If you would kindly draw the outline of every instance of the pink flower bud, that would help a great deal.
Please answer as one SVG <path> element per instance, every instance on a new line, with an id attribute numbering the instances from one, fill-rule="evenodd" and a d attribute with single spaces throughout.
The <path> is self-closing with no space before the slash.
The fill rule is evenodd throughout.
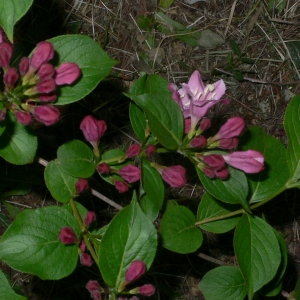
<path id="1" fill-rule="evenodd" d="M 63 63 L 56 69 L 55 76 L 55 81 L 57 85 L 65 85 L 65 84 L 69 85 L 73 83 L 80 75 L 80 71 L 81 73 L 79 66 L 75 63 Z"/>
<path id="2" fill-rule="evenodd" d="M 186 183 L 186 178 L 185 173 L 186 175 L 186 171 L 182 166 L 178 165 L 176 165 L 167 168 L 162 171 L 162 176 L 163 180 L 167 182 L 170 186 L 176 188 L 184 186 Z"/>
<path id="3" fill-rule="evenodd" d="M 56 87 L 55 81 L 54 80 L 50 78 L 47 78 L 42 80 L 36 85 L 36 90 L 40 93 L 45 94 L 43 93 L 48 94 L 54 91 L 55 91 Z"/>
<path id="4" fill-rule="evenodd" d="M 43 105 L 41 106 L 37 106 L 34 110 L 34 115 L 37 120 L 47 126 L 49 126 L 55 123 L 59 120 L 60 114 L 59 110 L 56 108 L 50 105 Z"/>
<path id="5" fill-rule="evenodd" d="M 137 167 L 133 165 L 129 164 L 131 165 L 124 166 L 121 170 L 120 168 L 119 174 L 123 179 L 130 183 L 136 182 L 136 181 L 140 180 L 141 172 L 141 170 Z"/>
<path id="6" fill-rule="evenodd" d="M 90 267 L 93 263 L 93 261 L 91 257 L 88 253 L 82 253 L 80 256 L 80 263 L 85 266 Z"/>
<path id="7" fill-rule="evenodd" d="M 20 62 L 19 67 L 20 72 L 21 76 L 24 76 L 28 71 L 29 67 L 29 63 L 30 61 L 28 57 L 23 57 Z"/>
<path id="8" fill-rule="evenodd" d="M 202 157 L 202 161 L 211 167 L 216 169 L 220 169 L 224 167 L 225 167 L 225 161 L 222 155 L 216 154 L 211 154 L 209 155 L 204 155 L 206 156 Z"/>
<path id="9" fill-rule="evenodd" d="M 53 102 L 57 99 L 57 95 L 54 93 L 50 93 L 48 94 L 40 94 L 38 95 L 38 99 L 43 102 Z"/>
<path id="10" fill-rule="evenodd" d="M 218 142 L 218 148 L 223 149 L 231 149 L 235 148 L 238 144 L 239 140 L 237 137 L 232 137 L 234 138 L 224 139 L 220 139 Z"/>
<path id="11" fill-rule="evenodd" d="M 133 144 L 127 149 L 126 154 L 126 155 L 128 158 L 132 158 L 135 157 L 140 154 L 141 148 L 141 146 L 137 144 Z"/>
<path id="12" fill-rule="evenodd" d="M 227 168 L 223 168 L 219 170 L 216 170 L 215 173 L 216 177 L 223 180 L 227 178 L 228 178 L 229 174 L 229 172 Z"/>
<path id="13" fill-rule="evenodd" d="M 48 64 L 43 64 L 39 69 L 37 74 L 41 79 L 52 78 L 52 77 L 54 74 L 55 70 L 53 66 L 54 65 Z"/>
<path id="14" fill-rule="evenodd" d="M 91 292 L 90 291 L 91 298 L 94 300 L 101 300 L 101 295 L 100 291 L 96 290 L 95 290 Z"/>
<path id="15" fill-rule="evenodd" d="M 140 260 L 136 260 L 132 262 L 128 268 L 125 274 L 125 280 L 127 284 L 132 282 L 140 278 L 146 271 L 146 266 L 144 262 Z"/>
<path id="16" fill-rule="evenodd" d="M 15 114 L 17 121 L 22 124 L 26 126 L 29 125 L 32 121 L 32 117 L 30 113 L 28 112 L 16 111 Z"/>
<path id="17" fill-rule="evenodd" d="M 245 151 L 239 151 L 235 152 L 225 155 L 223 155 L 224 160 L 225 158 L 226 163 L 233 167 L 241 170 L 245 172 L 250 174 L 257 173 L 263 170 L 264 168 L 264 157 L 260 152 L 253 150 L 249 150 Z"/>
<path id="18" fill-rule="evenodd" d="M 76 182 L 75 186 L 77 194 L 78 193 L 80 193 L 84 191 L 89 189 L 89 187 L 88 180 L 83 178 L 81 178 Z"/>
<path id="19" fill-rule="evenodd" d="M 70 227 L 63 227 L 65 228 L 61 228 L 59 234 L 58 238 L 60 239 L 62 243 L 67 245 L 69 244 L 73 244 L 75 243 L 77 239 L 75 234 L 72 228 Z"/>
<path id="20" fill-rule="evenodd" d="M 148 157 L 155 153 L 156 151 L 156 147 L 154 145 L 150 144 L 146 147 L 145 152 Z"/>
<path id="21" fill-rule="evenodd" d="M 207 166 L 202 169 L 204 170 L 202 170 L 205 175 L 210 178 L 214 178 L 215 176 L 215 170 L 212 168 L 208 166 Z"/>
<path id="22" fill-rule="evenodd" d="M 88 115 L 82 121 L 80 125 L 80 129 L 81 129 L 84 135 L 86 140 L 90 142 L 98 142 L 105 132 L 107 128 L 105 121 L 101 120 L 96 120 L 93 116 L 89 115 Z"/>
<path id="23" fill-rule="evenodd" d="M 4 121 L 6 116 L 6 109 L 2 109 L 1 111 L 0 109 L 0 122 Z"/>
<path id="24" fill-rule="evenodd" d="M 9 65 L 10 61 L 10 57 L 9 53 L 6 49 L 2 48 L 0 48 L 0 67 L 2 67 L 7 68 Z"/>
<path id="25" fill-rule="evenodd" d="M 192 140 L 189 145 L 192 148 L 204 148 L 206 145 L 207 140 L 206 139 L 204 136 L 201 135 L 197 137 Z"/>
<path id="26" fill-rule="evenodd" d="M 101 174 L 108 174 L 110 171 L 110 166 L 104 162 L 100 164 L 97 166 L 97 171 Z"/>
<path id="27" fill-rule="evenodd" d="M 138 292 L 140 295 L 149 297 L 153 295 L 155 292 L 155 287 L 151 284 L 144 284 L 144 285 L 138 288 Z"/>
<path id="28" fill-rule="evenodd" d="M 0 29 L 0 43 L 3 43 L 3 32 L 1 28 Z"/>
<path id="29" fill-rule="evenodd" d="M 80 244 L 80 248 L 82 252 L 85 252 L 86 248 L 86 246 L 83 240 L 82 240 Z"/>
<path id="30" fill-rule="evenodd" d="M 115 180 L 115 186 L 117 190 L 121 193 L 127 192 L 129 188 L 128 184 L 126 182 L 117 180 L 116 182 Z"/>
<path id="31" fill-rule="evenodd" d="M 96 216 L 95 212 L 92 211 L 88 211 L 85 216 L 84 220 L 84 224 L 87 226 L 88 226 L 96 220 Z"/>
<path id="32" fill-rule="evenodd" d="M 228 119 L 226 123 L 220 128 L 219 132 L 215 135 L 215 139 L 218 140 L 222 139 L 226 139 L 230 138 L 235 137 L 241 134 L 242 130 L 243 131 L 245 126 L 245 122 L 243 118 L 239 117 L 234 117 L 229 119 Z"/>
<path id="33" fill-rule="evenodd" d="M 87 290 L 90 292 L 92 299 L 97 300 L 101 300 L 101 295 L 100 290 L 101 288 L 98 282 L 94 280 L 90 280 L 86 285 Z"/>
<path id="34" fill-rule="evenodd" d="M 141 300 L 136 296 L 134 296 L 129 299 L 131 300 Z"/>
<path id="35" fill-rule="evenodd" d="M 211 120 L 209 119 L 203 119 L 200 123 L 200 128 L 203 132 L 204 131 L 210 128 L 211 126 Z"/>
<path id="36" fill-rule="evenodd" d="M 7 72 L 4 75 L 4 76 L 3 80 L 5 85 L 11 87 L 15 85 L 19 77 L 17 70 L 14 68 L 8 68 Z"/>
<path id="37" fill-rule="evenodd" d="M 184 120 L 184 133 L 186 134 L 190 131 L 191 127 L 191 118 L 187 118 L 185 119 Z"/>
<path id="38" fill-rule="evenodd" d="M 30 64 L 32 68 L 36 70 L 40 68 L 42 64 L 46 63 L 53 58 L 54 54 L 54 49 L 53 45 L 49 42 L 44 41 L 39 43 L 38 43 L 30 60 Z"/>

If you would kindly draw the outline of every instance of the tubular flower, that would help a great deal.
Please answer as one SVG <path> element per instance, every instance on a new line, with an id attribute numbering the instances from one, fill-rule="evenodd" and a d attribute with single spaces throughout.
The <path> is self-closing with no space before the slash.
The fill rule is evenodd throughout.
<path id="1" fill-rule="evenodd" d="M 138 288 L 138 292 L 140 295 L 149 297 L 153 295 L 155 292 L 155 287 L 151 284 L 144 284 L 144 285 Z"/>
<path id="2" fill-rule="evenodd" d="M 141 172 L 141 170 L 137 167 L 131 164 L 124 166 L 121 170 L 120 168 L 119 174 L 123 179 L 130 183 L 136 182 L 136 181 L 140 180 Z"/>
<path id="3" fill-rule="evenodd" d="M 60 112 L 59 111 L 56 107 L 49 105 L 41 105 L 43 106 L 38 106 L 35 108 L 33 113 L 36 119 L 37 120 L 47 126 L 49 126 L 57 122 L 60 116 Z"/>
<path id="4" fill-rule="evenodd" d="M 17 70 L 14 68 L 8 68 L 7 72 L 4 75 L 3 80 L 5 85 L 9 87 L 11 87 L 15 85 L 19 77 Z"/>
<path id="5" fill-rule="evenodd" d="M 22 124 L 26 126 L 30 124 L 33 120 L 31 114 L 28 112 L 16 111 L 15 114 L 17 121 Z"/>
<path id="6" fill-rule="evenodd" d="M 80 75 L 81 72 L 80 69 L 77 64 L 73 63 L 63 63 L 55 70 L 55 74 L 54 78 L 57 85 L 70 85 L 76 81 Z"/>
<path id="7" fill-rule="evenodd" d="M 140 260 L 136 260 L 132 262 L 128 268 L 125 274 L 125 280 L 127 284 L 132 282 L 140 278 L 146 271 L 146 266 L 144 262 Z"/>
<path id="8" fill-rule="evenodd" d="M 173 166 L 163 169 L 161 173 L 163 180 L 169 184 L 172 187 L 176 188 L 184 186 L 186 183 L 186 178 L 185 173 L 186 175 L 186 171 L 182 166 L 178 165 L 174 165 L 176 166 Z"/>
<path id="9" fill-rule="evenodd" d="M 30 60 L 30 67 L 31 67 L 35 70 L 39 69 L 40 68 L 42 64 L 46 63 L 51 60 L 54 56 L 54 49 L 53 45 L 49 42 L 45 41 L 38 43 L 36 48 Z"/>

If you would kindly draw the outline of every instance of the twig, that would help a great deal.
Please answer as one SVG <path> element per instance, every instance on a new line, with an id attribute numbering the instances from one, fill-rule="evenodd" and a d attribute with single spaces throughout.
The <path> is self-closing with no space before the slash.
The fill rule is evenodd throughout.
<path id="1" fill-rule="evenodd" d="M 209 256 L 202 253 L 199 253 L 198 256 L 203 259 L 218 265 L 225 266 L 230 266 L 230 264 L 228 264 L 222 261 Z"/>

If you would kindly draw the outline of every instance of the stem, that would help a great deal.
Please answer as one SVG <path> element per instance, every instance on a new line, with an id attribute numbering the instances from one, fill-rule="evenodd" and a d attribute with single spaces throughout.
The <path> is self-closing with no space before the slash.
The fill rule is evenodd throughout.
<path id="1" fill-rule="evenodd" d="M 98 258 L 90 241 L 88 235 L 89 235 L 83 222 L 78 210 L 76 206 L 73 198 L 71 198 L 70 202 L 70 206 L 77 221 L 81 229 L 81 231 L 83 234 L 83 238 L 85 243 L 93 258 L 96 264 L 98 265 Z"/>

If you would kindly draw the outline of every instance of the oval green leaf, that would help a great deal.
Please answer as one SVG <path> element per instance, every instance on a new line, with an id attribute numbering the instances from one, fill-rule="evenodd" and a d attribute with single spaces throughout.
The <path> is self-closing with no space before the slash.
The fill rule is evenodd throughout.
<path id="1" fill-rule="evenodd" d="M 281 261 L 281 253 L 277 238 L 272 227 L 263 220 L 258 217 L 245 214 L 240 220 L 236 228 L 234 236 L 234 247 L 239 266 L 247 284 L 248 294 L 249 299 L 253 299 L 254 292 L 258 291 L 263 286 L 272 280 L 276 274 Z"/>
<path id="2" fill-rule="evenodd" d="M 133 102 L 131 102 L 129 108 L 129 115 L 132 127 L 135 133 L 139 139 L 143 142 L 145 141 L 146 135 L 146 130 L 147 124 L 145 115 L 143 111 L 138 105 Z"/>
<path id="3" fill-rule="evenodd" d="M 195 226 L 195 217 L 191 211 L 187 208 L 183 206 L 169 206 L 166 211 L 161 221 L 161 235 L 162 239 L 163 247 L 167 249 L 175 252 L 184 254 L 193 252 L 197 250 L 201 245 L 203 240 L 203 236 L 201 231 Z"/>
<path id="4" fill-rule="evenodd" d="M 84 35 L 64 35 L 53 38 L 49 40 L 54 46 L 55 50 L 58 54 L 58 58 L 54 62 L 56 66 L 57 66 L 64 62 L 74 62 L 80 67 L 82 75 L 79 80 L 75 82 L 72 86 L 64 86 L 59 89 L 59 96 L 56 105 L 62 105 L 78 101 L 91 92 L 98 84 L 104 78 L 110 73 L 111 67 L 115 65 L 117 61 L 110 59 L 106 53 L 99 44 L 89 37 Z"/>
<path id="5" fill-rule="evenodd" d="M 37 275 L 42 279 L 57 280 L 69 275 L 73 272 L 76 266 L 78 258 L 78 245 L 65 245 L 58 239 L 58 235 L 61 228 L 69 226 L 73 229 L 77 236 L 79 237 L 80 229 L 76 220 L 68 211 L 59 207 L 50 206 L 44 208 L 23 210 L 4 234 L 0 241 L 0 258 L 13 268 L 19 271 Z"/>
<path id="6" fill-rule="evenodd" d="M 95 168 L 93 160 L 94 158 L 92 150 L 84 143 L 78 140 L 74 140 L 66 143 L 59 148 L 57 152 L 57 162 L 62 170 L 72 176 L 80 178 L 87 178 L 93 175 Z"/>
<path id="7" fill-rule="evenodd" d="M 246 284 L 242 274 L 238 267 L 226 266 L 221 266 L 207 272 L 199 284 L 200 289 L 204 295 L 206 300 L 244 300 L 247 292 Z"/>
<path id="8" fill-rule="evenodd" d="M 197 221 L 204 221 L 207 219 L 209 219 L 226 215 L 234 211 L 239 209 L 239 206 L 235 205 L 231 205 L 220 201 L 211 196 L 208 192 L 202 198 L 199 204 L 197 214 Z M 207 231 L 214 233 L 224 233 L 234 228 L 238 222 L 240 216 L 236 216 L 203 224 L 199 225 L 199 227 Z"/>

